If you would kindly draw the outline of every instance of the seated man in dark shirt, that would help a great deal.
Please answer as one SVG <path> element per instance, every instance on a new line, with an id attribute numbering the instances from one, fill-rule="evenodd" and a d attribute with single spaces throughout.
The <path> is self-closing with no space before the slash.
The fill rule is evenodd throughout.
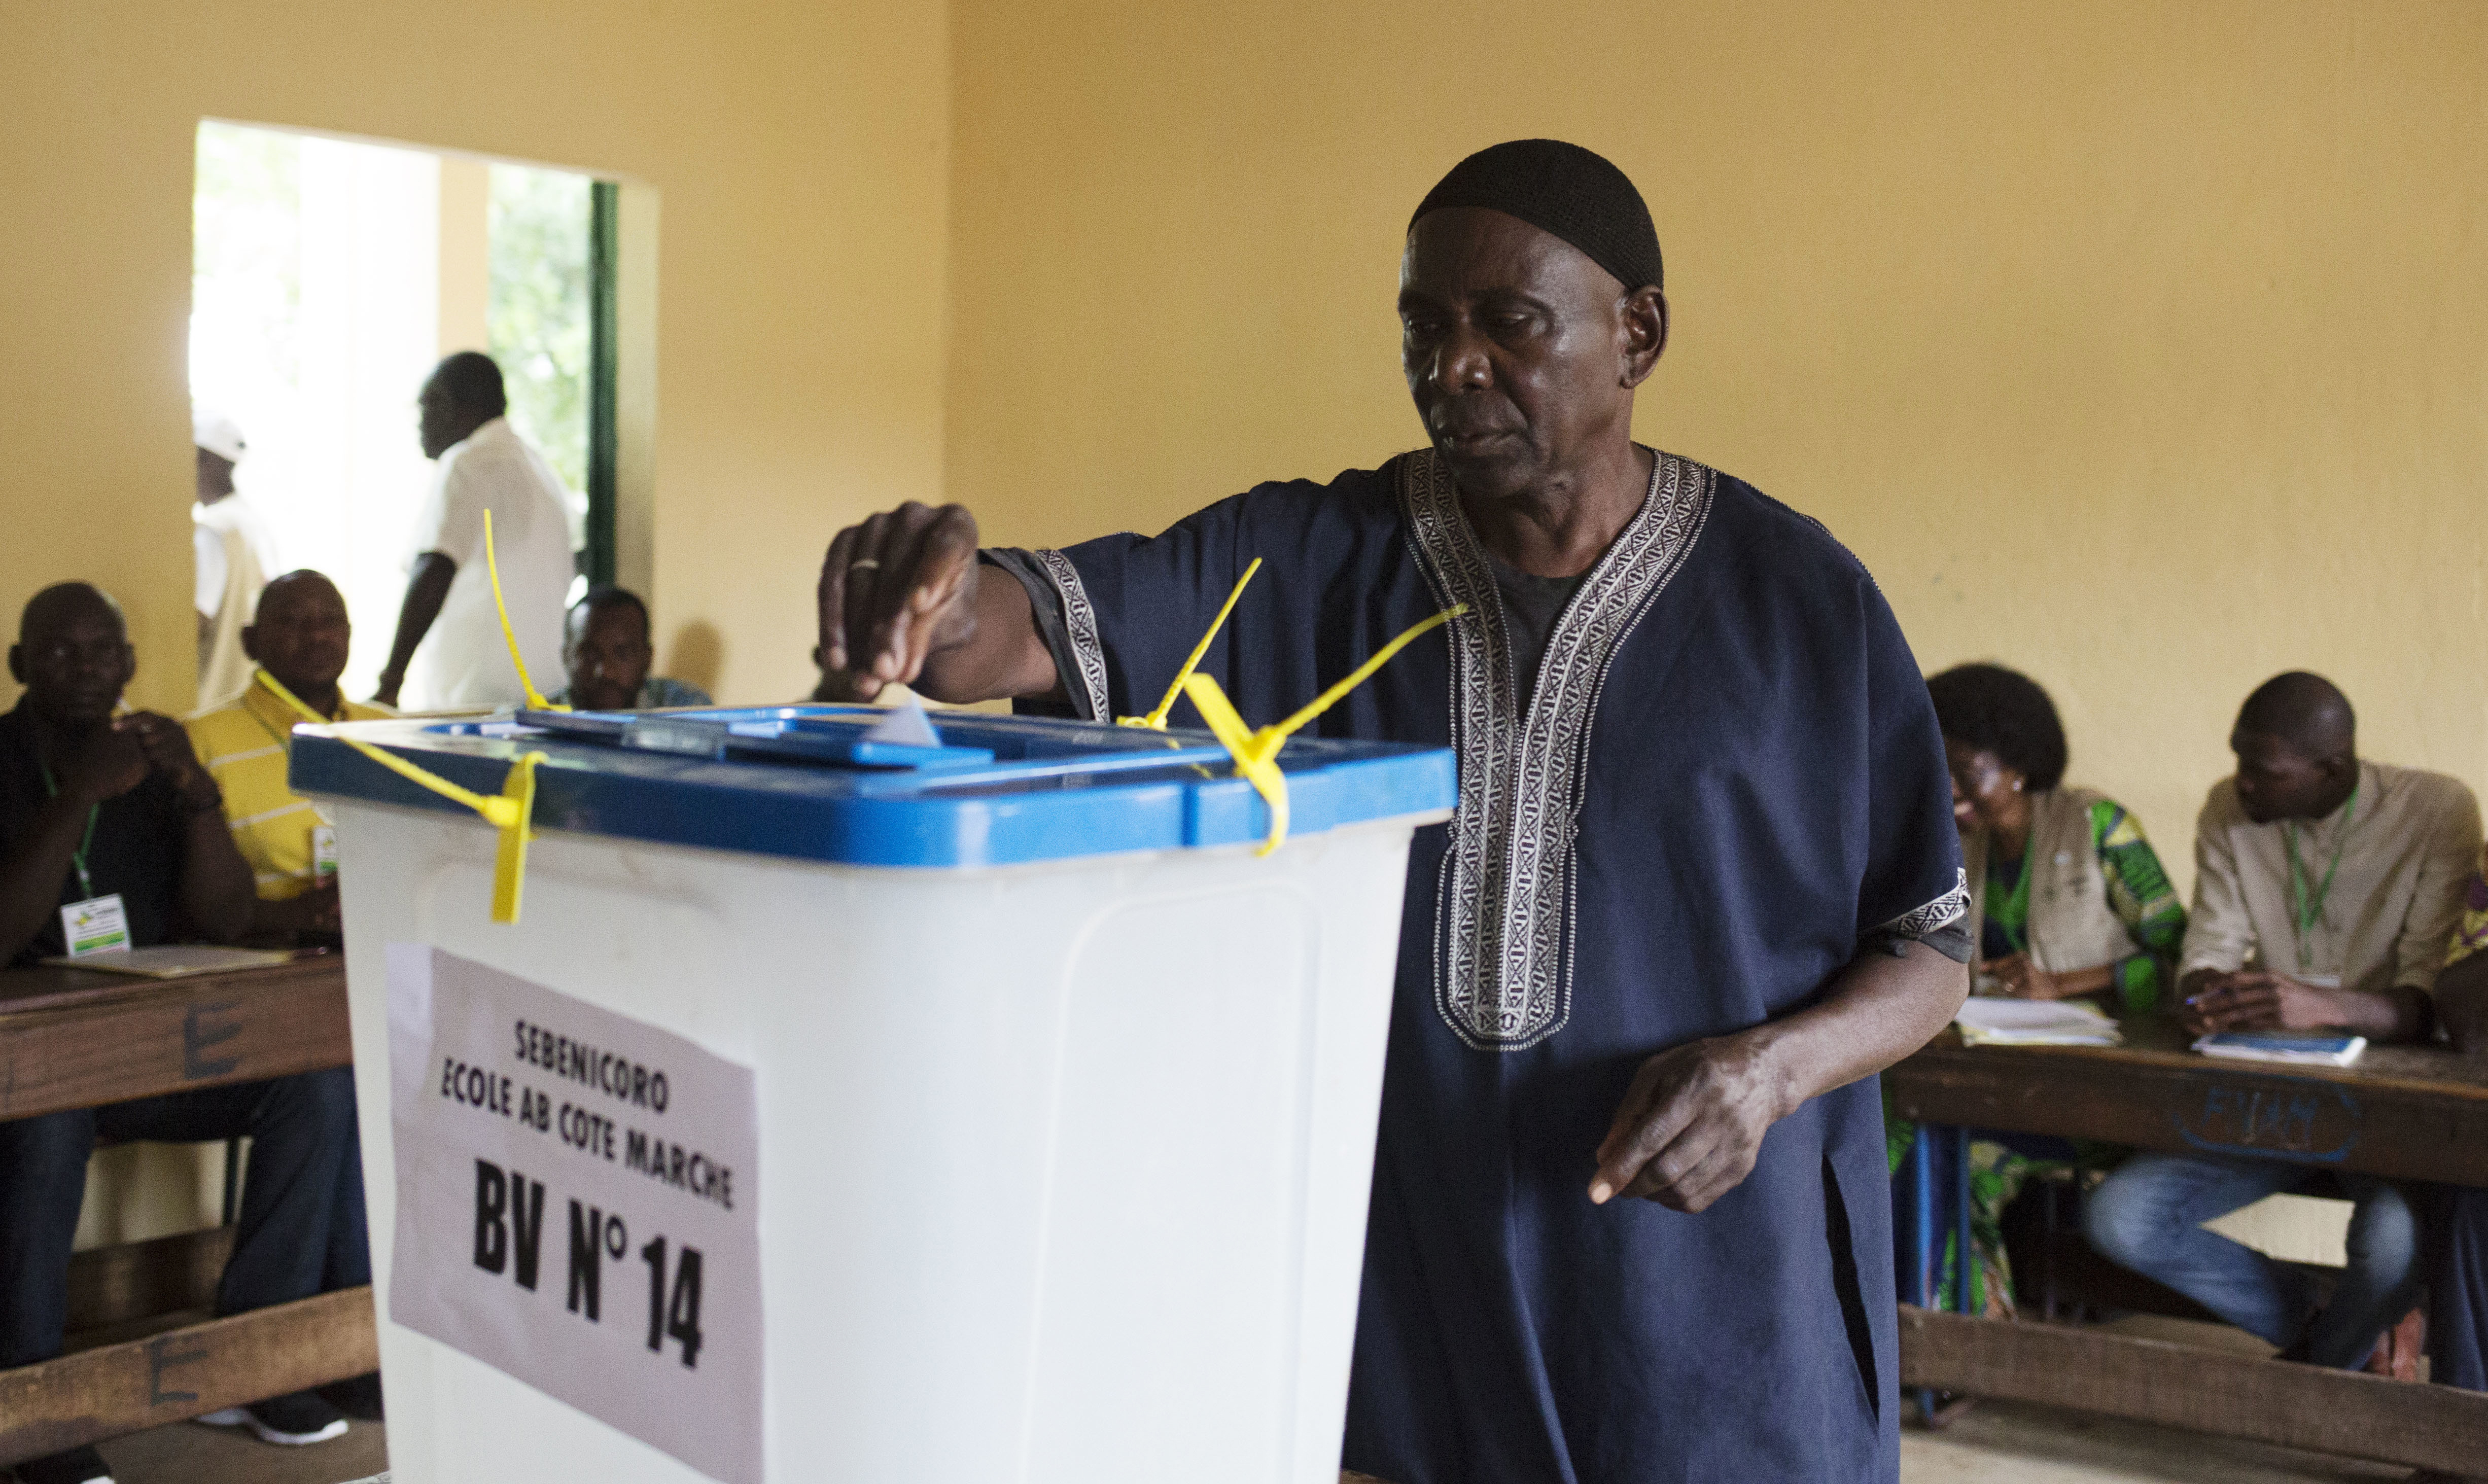
<path id="1" fill-rule="evenodd" d="M 2488 1391 L 2488 1189 L 2447 1186 L 2430 1192 L 2433 1218 L 2429 1244 L 2431 1309 L 2427 1332 L 2434 1383 Z M 2463 910 L 2452 935 L 2446 967 L 2433 988 L 2434 1017 L 2456 1050 L 2474 1058 L 2488 1056 L 2488 851 L 2483 851 L 2479 867 L 2465 883 Z"/>
<path id="2" fill-rule="evenodd" d="M 15 709 L 0 716 L 0 962 L 18 966 L 66 953 L 189 939 L 231 940 L 251 921 L 253 875 L 234 845 L 217 792 L 178 722 L 150 713 L 114 714 L 135 663 L 119 608 L 92 585 L 66 582 L 42 591 L 27 604 L 9 668 L 26 689 Z M 356 1134 L 351 1072 L 335 1069 L 260 1082 L 226 1085 L 0 1123 L 0 1369 L 46 1359 L 62 1352 L 68 1264 L 91 1151 L 99 1137 L 191 1142 L 248 1135 L 254 1139 L 234 1249 L 219 1285 L 215 1312 L 229 1315 L 370 1280 L 359 1190 L 344 1191 Z M 347 1422 L 325 1400 L 305 1391 L 208 1418 L 250 1427 L 269 1442 L 308 1442 L 342 1434 Z M 111 1477 L 96 1449 L 84 1447 L 15 1465 L 23 1484 L 87 1484 Z"/>
<path id="3" fill-rule="evenodd" d="M 590 589 L 569 611 L 565 621 L 563 657 L 569 677 L 568 686 L 549 699 L 583 711 L 645 710 L 677 707 L 704 707 L 713 704 L 709 695 L 694 685 L 649 674 L 654 658 L 650 616 L 644 601 L 633 592 L 612 585 Z"/>

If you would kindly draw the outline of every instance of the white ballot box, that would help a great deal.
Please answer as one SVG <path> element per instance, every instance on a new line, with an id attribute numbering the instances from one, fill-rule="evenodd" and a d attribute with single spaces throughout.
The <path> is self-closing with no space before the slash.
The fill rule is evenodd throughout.
<path id="1" fill-rule="evenodd" d="M 1267 808 L 1207 736 L 954 713 L 929 748 L 868 740 L 869 709 L 809 707 L 621 715 L 523 714 L 516 723 L 374 722 L 297 731 L 292 778 L 336 824 L 392 1476 L 405 1484 L 532 1480 L 1040 1484 L 1330 1484 L 1336 1477 L 1409 838 L 1455 803 L 1456 765 L 1447 750 L 1302 739 L 1284 748 L 1291 830 L 1266 856 Z M 518 922 L 492 920 L 500 830 L 347 745 L 353 736 L 480 795 L 498 795 L 518 756 L 541 752 Z"/>

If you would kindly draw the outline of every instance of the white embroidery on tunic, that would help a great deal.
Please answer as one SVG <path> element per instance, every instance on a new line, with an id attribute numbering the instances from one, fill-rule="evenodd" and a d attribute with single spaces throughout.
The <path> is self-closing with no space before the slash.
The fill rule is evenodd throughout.
<path id="1" fill-rule="evenodd" d="M 1086 695 L 1089 721 L 1110 721 L 1107 671 L 1094 610 L 1076 568 L 1060 550 L 1042 548 L 1034 553 L 1060 597 L 1066 631 L 1079 671 L 1078 682 Z M 1062 677 L 1067 691 L 1071 686 L 1072 677 Z"/>
<path id="2" fill-rule="evenodd" d="M 1573 594 L 1550 636 L 1526 714 L 1518 707 L 1500 596 L 1486 556 L 1460 509 L 1452 477 L 1434 451 L 1425 449 L 1403 460 L 1399 493 L 1413 546 L 1441 602 L 1469 604 L 1471 615 L 1454 622 L 1451 714 L 1461 787 L 1438 887 L 1435 972 L 1437 1012 L 1465 1044 L 1480 1050 L 1520 1050 L 1561 1030 L 1569 1018 L 1574 914 L 1573 843 L 1586 788 L 1590 736 L 1612 658 L 1640 618 L 1684 563 L 1708 515 L 1717 476 L 1705 465 L 1659 453 L 1643 506 Z"/>
<path id="3" fill-rule="evenodd" d="M 1879 931 L 1899 938 L 1919 938 L 1957 921 L 1966 913 L 1970 898 L 1965 869 L 1957 873 L 1959 880 L 1956 887 L 1930 902 L 1884 924 Z"/>

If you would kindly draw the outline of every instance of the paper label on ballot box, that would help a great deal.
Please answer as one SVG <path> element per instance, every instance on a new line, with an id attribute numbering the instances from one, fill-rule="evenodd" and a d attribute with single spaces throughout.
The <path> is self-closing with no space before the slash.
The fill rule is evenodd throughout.
<path id="1" fill-rule="evenodd" d="M 425 944 L 386 946 L 396 1194 L 395 1246 L 388 1294 L 389 1316 L 728 1484 L 757 1484 L 762 1476 L 762 1363 L 757 1216 L 757 1110 L 753 1073 L 667 1031 Z"/>

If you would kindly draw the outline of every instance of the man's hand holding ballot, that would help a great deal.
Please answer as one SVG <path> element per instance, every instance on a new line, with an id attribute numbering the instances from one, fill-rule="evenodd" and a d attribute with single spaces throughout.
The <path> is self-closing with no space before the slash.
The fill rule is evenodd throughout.
<path id="1" fill-rule="evenodd" d="M 830 686 L 842 685 L 851 700 L 872 701 L 888 684 L 907 685 L 940 700 L 955 702 L 1049 694 L 1057 688 L 1052 659 L 1037 635 L 1027 593 L 1015 582 L 979 582 L 975 520 L 964 506 L 930 507 L 914 501 L 838 532 L 824 560 L 818 590 L 821 663 Z"/>

